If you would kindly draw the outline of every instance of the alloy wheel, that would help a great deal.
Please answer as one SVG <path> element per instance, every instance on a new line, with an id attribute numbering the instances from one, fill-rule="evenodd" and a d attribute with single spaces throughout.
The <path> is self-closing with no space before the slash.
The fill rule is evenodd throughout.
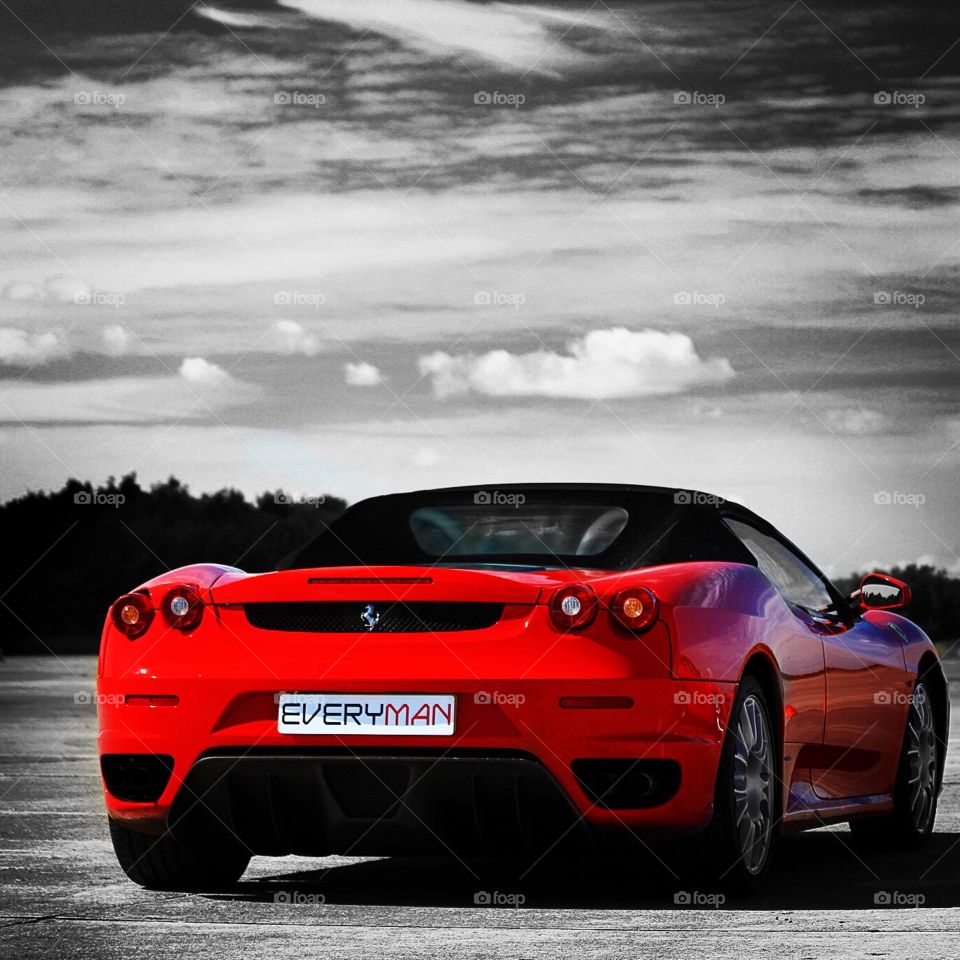
<path id="1" fill-rule="evenodd" d="M 938 756 L 933 709 L 925 684 L 917 683 L 913 694 L 907 724 L 907 796 L 912 824 L 918 833 L 925 833 L 929 827 L 935 805 Z"/>
<path id="2" fill-rule="evenodd" d="M 759 699 L 752 694 L 743 701 L 736 722 L 733 775 L 735 825 L 740 853 L 744 867 L 751 874 L 761 873 L 772 843 L 774 794 L 773 771 L 773 754 L 769 726 L 764 709 Z"/>

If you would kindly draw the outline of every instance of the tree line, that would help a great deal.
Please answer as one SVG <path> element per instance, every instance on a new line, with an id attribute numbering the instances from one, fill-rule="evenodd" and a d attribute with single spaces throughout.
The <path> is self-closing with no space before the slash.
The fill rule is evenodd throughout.
<path id="1" fill-rule="evenodd" d="M 144 489 L 134 473 L 98 486 L 70 479 L 59 491 L 31 493 L 0 505 L 3 548 L 0 558 L 0 648 L 5 653 L 96 652 L 107 608 L 119 595 L 172 568 L 198 562 L 219 562 L 254 572 L 270 571 L 346 509 L 345 500 L 331 496 L 295 497 L 280 490 L 264 493 L 251 502 L 233 488 L 195 496 L 176 477 Z"/>

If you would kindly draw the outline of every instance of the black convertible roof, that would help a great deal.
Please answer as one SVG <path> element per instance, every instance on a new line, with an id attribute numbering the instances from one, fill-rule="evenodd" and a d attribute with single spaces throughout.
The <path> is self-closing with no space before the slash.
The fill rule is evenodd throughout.
<path id="1" fill-rule="evenodd" d="M 549 502 L 581 501 L 586 505 L 626 506 L 632 519 L 603 554 L 594 556 L 593 565 L 610 564 L 609 569 L 626 568 L 635 556 L 664 556 L 663 562 L 677 562 L 676 558 L 695 558 L 756 563 L 744 546 L 721 521 L 721 517 L 739 518 L 779 536 L 773 526 L 740 505 L 700 490 L 658 486 L 603 483 L 514 483 L 413 490 L 371 497 L 355 503 L 308 544 L 281 564 L 285 566 L 336 566 L 359 562 L 369 565 L 429 562 L 432 558 L 417 541 L 408 518 L 417 510 L 444 507 L 501 508 L 505 506 L 542 506 Z M 509 554 L 520 562 L 543 562 L 541 552 L 529 557 Z M 571 554 L 571 564 L 579 558 Z"/>
<path id="2" fill-rule="evenodd" d="M 556 493 L 575 494 L 622 494 L 640 496 L 663 496 L 678 505 L 684 503 L 675 499 L 679 493 L 689 496 L 689 505 L 700 507 L 714 507 L 724 514 L 740 516 L 764 527 L 773 528 L 771 523 L 741 504 L 708 492 L 689 487 L 674 487 L 634 484 L 565 482 L 539 482 L 531 483 L 513 482 L 467 485 L 450 487 L 430 488 L 379 495 L 358 501 L 353 507 L 396 498 L 429 500 L 434 498 L 495 491 L 502 494 Z"/>

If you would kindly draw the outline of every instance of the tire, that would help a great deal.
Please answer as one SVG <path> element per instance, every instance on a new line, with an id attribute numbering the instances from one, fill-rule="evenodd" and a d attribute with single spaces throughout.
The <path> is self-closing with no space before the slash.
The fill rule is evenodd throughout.
<path id="1" fill-rule="evenodd" d="M 937 708 L 929 683 L 922 679 L 915 685 L 908 713 L 895 786 L 893 811 L 890 815 L 850 821 L 850 829 L 858 843 L 865 848 L 919 848 L 926 842 L 934 828 L 944 751 L 937 733 Z"/>
<path id="2" fill-rule="evenodd" d="M 707 876 L 722 889 L 734 894 L 751 892 L 762 886 L 769 872 L 778 819 L 777 763 L 779 754 L 764 689 L 754 677 L 746 675 L 740 684 L 722 749 L 716 782 L 713 820 L 705 835 L 708 858 Z"/>
<path id="3" fill-rule="evenodd" d="M 184 846 L 170 836 L 155 836 L 133 831 L 110 818 L 109 828 L 115 854 L 125 874 L 133 881 L 147 888 L 162 890 L 217 890 L 231 886 L 239 880 L 249 864 L 250 855 L 240 847 L 204 849 L 200 850 Z"/>

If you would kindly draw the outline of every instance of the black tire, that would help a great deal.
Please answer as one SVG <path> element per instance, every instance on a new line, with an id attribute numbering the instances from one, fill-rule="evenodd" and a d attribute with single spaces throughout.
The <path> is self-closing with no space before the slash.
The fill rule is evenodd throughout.
<path id="1" fill-rule="evenodd" d="M 723 746 L 716 781 L 713 821 L 705 834 L 707 862 L 705 874 L 718 888 L 733 894 L 751 892 L 762 886 L 769 872 L 778 819 L 778 766 L 780 753 L 764 689 L 754 677 L 746 675 L 740 683 Z M 756 737 L 751 745 L 751 733 Z"/>
<path id="2" fill-rule="evenodd" d="M 154 836 L 131 830 L 110 818 L 109 825 L 111 838 L 116 856 L 125 874 L 133 881 L 147 888 L 162 890 L 216 890 L 230 887 L 240 879 L 250 861 L 249 853 L 238 847 L 197 850 L 183 845 L 170 836 Z"/>
<path id="3" fill-rule="evenodd" d="M 865 849 L 901 848 L 914 849 L 921 847 L 933 832 L 944 757 L 944 746 L 938 734 L 938 704 L 927 679 L 922 677 L 914 687 L 907 718 L 894 790 L 893 812 L 889 816 L 871 817 L 850 821 L 850 829 L 858 845 Z"/>

